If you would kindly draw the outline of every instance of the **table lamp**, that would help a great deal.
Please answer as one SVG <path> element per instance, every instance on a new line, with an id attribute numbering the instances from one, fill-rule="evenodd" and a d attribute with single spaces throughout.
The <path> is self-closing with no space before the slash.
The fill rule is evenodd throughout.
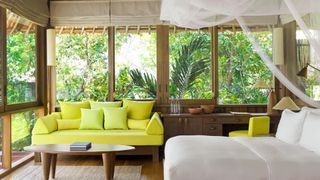
<path id="1" fill-rule="evenodd" d="M 272 109 L 272 108 L 275 104 L 276 100 L 275 94 L 272 87 L 269 86 L 264 80 L 260 79 L 258 79 L 255 84 L 254 87 L 256 88 L 269 90 L 267 91 L 268 99 L 267 110 L 267 114 L 272 114 L 274 113 Z"/>
<path id="2" fill-rule="evenodd" d="M 283 110 L 288 109 L 294 111 L 299 111 L 300 109 L 293 100 L 289 97 L 284 97 L 271 109 L 278 110 Z"/>

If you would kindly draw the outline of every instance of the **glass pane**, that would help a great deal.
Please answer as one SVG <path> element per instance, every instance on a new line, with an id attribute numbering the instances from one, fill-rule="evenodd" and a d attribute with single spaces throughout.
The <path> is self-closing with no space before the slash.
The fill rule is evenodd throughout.
<path id="1" fill-rule="evenodd" d="M 29 152 L 25 152 L 23 148 L 27 146 L 31 145 L 31 140 L 32 130 L 36 121 L 36 113 L 33 111 L 30 111 L 26 112 L 14 114 L 13 114 L 11 118 L 12 125 L 11 129 L 12 133 L 12 163 L 13 163 L 25 157 L 31 153 Z"/>
<path id="2" fill-rule="evenodd" d="M 212 82 L 211 75 L 211 36 L 209 32 L 192 32 L 184 31 L 179 33 L 171 33 L 169 38 L 170 56 L 170 98 L 181 99 L 212 99 L 212 91 L 211 86 Z"/>
<path id="3" fill-rule="evenodd" d="M 218 52 L 219 64 L 218 68 L 219 90 L 219 95 L 218 100 L 220 104 L 263 104 L 267 103 L 268 89 L 259 89 L 254 86 L 257 81 L 261 80 L 270 86 L 272 81 L 272 74 L 261 59 L 259 55 L 253 51 L 251 44 L 243 32 L 236 32 L 227 31 L 218 33 Z M 272 57 L 272 32 L 258 32 L 253 34 L 258 38 L 257 42 L 259 42 L 261 47 L 265 50 L 270 57 Z"/>
<path id="4" fill-rule="evenodd" d="M 13 13 L 8 10 L 7 13 L 7 100 L 8 104 L 13 104 L 36 101 L 36 45 L 35 38 L 36 40 L 35 26 L 29 21 Z"/>
<path id="5" fill-rule="evenodd" d="M 106 34 L 65 34 L 57 35 L 57 64 L 56 68 L 57 76 L 56 93 L 57 91 L 57 100 L 68 100 L 77 101 L 87 99 L 105 101 L 108 96 L 108 57 L 107 46 L 108 38 Z"/>
<path id="6" fill-rule="evenodd" d="M 116 82 L 115 86 L 116 90 L 115 98 L 118 99 L 128 98 L 133 99 L 156 99 L 156 33 L 154 32 L 149 33 L 116 33 L 115 40 L 115 72 Z"/>

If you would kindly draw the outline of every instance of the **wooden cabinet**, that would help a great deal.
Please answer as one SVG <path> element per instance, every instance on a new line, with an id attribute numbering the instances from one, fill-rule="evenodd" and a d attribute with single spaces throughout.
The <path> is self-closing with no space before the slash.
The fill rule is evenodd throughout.
<path id="1" fill-rule="evenodd" d="M 248 114 L 244 115 L 235 115 L 228 113 L 216 113 L 212 114 L 203 114 L 199 115 L 183 114 L 163 114 L 162 118 L 164 125 L 165 141 L 170 138 L 179 135 L 200 135 L 221 136 L 229 131 L 230 126 L 236 125 L 247 128 L 247 126 L 250 117 L 254 116 L 258 116 L 267 115 L 262 113 L 258 114 L 257 113 L 253 115 Z M 271 130 L 270 128 L 271 133 L 274 133 L 280 118 L 279 116 L 271 116 Z"/>

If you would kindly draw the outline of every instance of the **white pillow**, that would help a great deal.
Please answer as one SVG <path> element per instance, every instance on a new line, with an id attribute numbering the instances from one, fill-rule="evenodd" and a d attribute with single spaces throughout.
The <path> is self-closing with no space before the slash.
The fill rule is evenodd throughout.
<path id="1" fill-rule="evenodd" d="M 291 111 L 286 109 L 287 110 L 284 110 L 281 116 L 276 135 L 277 138 L 281 140 L 290 144 L 298 144 L 301 136 L 303 125 L 307 111 L 301 111 L 297 113 L 295 113 Z"/>
<path id="2" fill-rule="evenodd" d="M 301 111 L 313 112 L 316 113 L 320 114 L 320 109 L 317 109 L 304 106 L 305 107 L 302 107 Z"/>
<path id="3" fill-rule="evenodd" d="M 307 149 L 308 149 L 317 153 L 320 154 L 320 115 L 319 113 L 309 112 L 306 117 L 305 120 L 301 137 L 299 144 Z"/>

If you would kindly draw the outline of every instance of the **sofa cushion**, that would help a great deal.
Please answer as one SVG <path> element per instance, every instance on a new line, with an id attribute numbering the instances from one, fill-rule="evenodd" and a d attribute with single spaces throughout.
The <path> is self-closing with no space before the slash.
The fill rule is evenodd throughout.
<path id="1" fill-rule="evenodd" d="M 88 102 L 58 102 L 60 103 L 61 113 L 62 119 L 80 119 L 81 117 L 81 108 L 90 108 L 90 103 Z"/>
<path id="2" fill-rule="evenodd" d="M 150 120 L 151 119 L 140 120 L 128 119 L 128 128 L 131 129 L 145 130 Z"/>
<path id="3" fill-rule="evenodd" d="M 163 144 L 163 135 L 149 135 L 143 130 L 62 130 L 60 131 L 56 131 L 49 134 L 37 135 L 32 135 L 32 144 L 68 144 L 79 141 L 96 143 L 103 144 L 118 144 L 138 146 L 161 145 Z"/>
<path id="4" fill-rule="evenodd" d="M 128 113 L 128 118 L 131 119 L 140 120 L 144 120 L 150 118 L 151 113 L 153 108 L 154 102 L 155 101 L 139 101 L 123 100 L 123 107 L 127 107 Z"/>
<path id="5" fill-rule="evenodd" d="M 158 113 L 154 113 L 146 129 L 146 133 L 150 135 L 163 135 L 164 131 L 164 128 L 161 121 L 160 117 Z"/>
<path id="6" fill-rule="evenodd" d="M 90 103 L 91 109 L 101 109 L 109 107 L 121 107 L 122 101 L 112 102 L 95 102 L 91 101 Z"/>
<path id="7" fill-rule="evenodd" d="M 111 108 L 105 108 L 103 109 L 104 113 L 104 128 L 107 129 L 128 129 L 127 122 L 127 108 L 122 108 L 124 107 L 119 108 L 115 108 L 109 107 Z"/>
<path id="8" fill-rule="evenodd" d="M 56 114 L 52 114 L 50 115 L 44 116 L 40 118 L 37 119 L 35 126 L 33 129 L 32 134 L 47 134 L 57 130 L 58 128 L 57 122 L 56 118 L 62 118 Z"/>
<path id="9" fill-rule="evenodd" d="M 81 121 L 80 119 L 57 119 L 58 129 L 59 130 L 77 129 L 79 129 Z"/>
<path id="10" fill-rule="evenodd" d="M 103 128 L 103 111 L 99 109 L 81 109 L 81 115 L 82 113 L 80 127 L 79 129 L 98 129 L 102 130 Z"/>

